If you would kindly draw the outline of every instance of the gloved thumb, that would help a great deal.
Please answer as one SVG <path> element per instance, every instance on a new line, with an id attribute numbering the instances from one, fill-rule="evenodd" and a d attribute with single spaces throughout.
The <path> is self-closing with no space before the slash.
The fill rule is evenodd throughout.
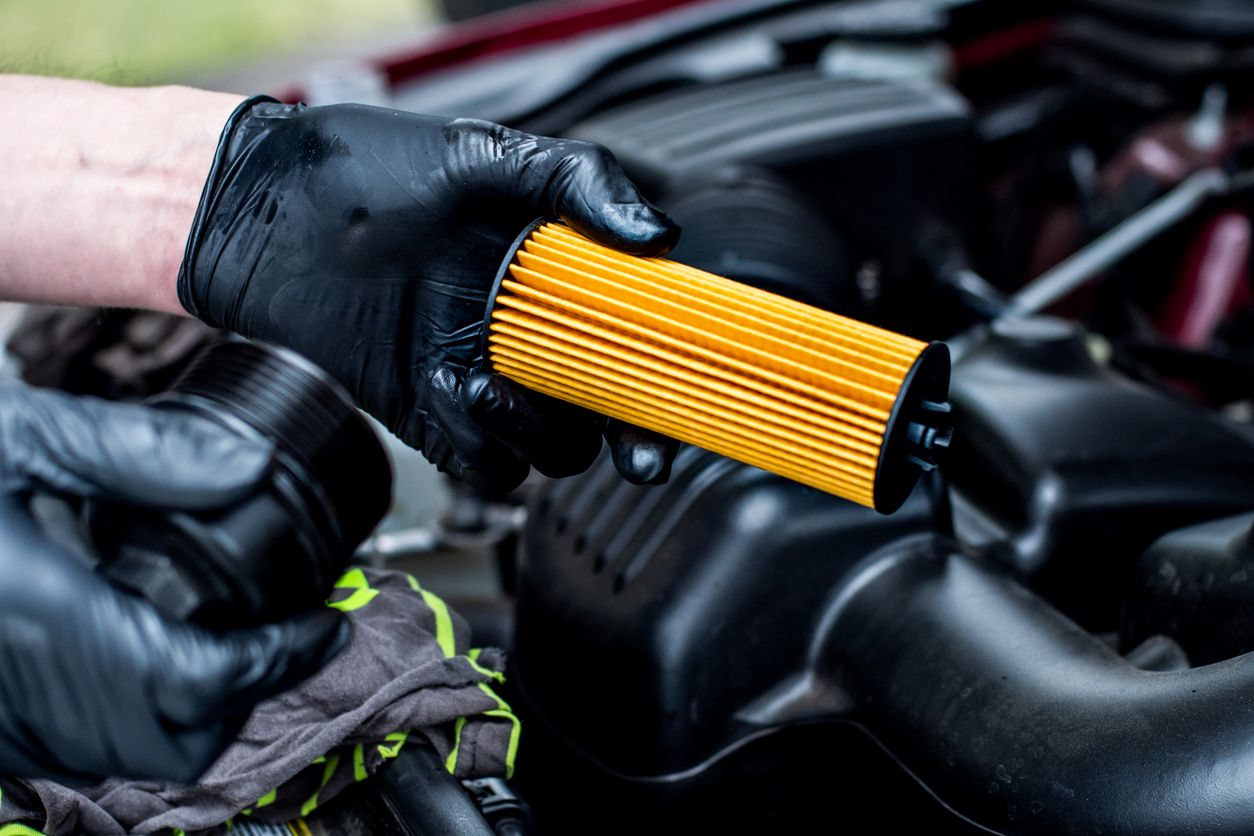
<path id="1" fill-rule="evenodd" d="M 0 387 L 0 490 L 11 493 L 40 489 L 81 497 L 104 496 L 154 506 L 193 509 L 224 505 L 251 492 L 266 473 L 274 453 L 272 445 L 239 436 L 212 422 L 190 414 L 12 385 Z"/>
<path id="2" fill-rule="evenodd" d="M 348 644 L 351 626 L 343 616 L 333 609 L 318 609 L 275 624 L 217 635 L 186 624 L 167 622 L 163 631 L 167 639 L 162 649 L 165 673 L 156 682 L 156 705 L 167 722 L 175 726 L 196 727 L 247 714 L 257 703 L 287 690 L 321 669 Z"/>

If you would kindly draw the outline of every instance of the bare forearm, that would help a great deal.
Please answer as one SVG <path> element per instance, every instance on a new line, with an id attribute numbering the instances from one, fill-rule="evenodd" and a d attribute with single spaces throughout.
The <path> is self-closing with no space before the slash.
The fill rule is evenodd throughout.
<path id="1" fill-rule="evenodd" d="M 115 88 L 88 82 L 0 75 L 0 298 L 21 301 L 148 308 L 183 313 L 175 292 L 177 272 L 197 202 L 223 125 L 243 97 L 184 88 Z"/>

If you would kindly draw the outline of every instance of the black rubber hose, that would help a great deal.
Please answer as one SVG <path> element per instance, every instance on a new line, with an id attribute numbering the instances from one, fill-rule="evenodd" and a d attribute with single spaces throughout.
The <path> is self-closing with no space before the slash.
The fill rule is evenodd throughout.
<path id="1" fill-rule="evenodd" d="M 383 801 L 412 836 L 496 836 L 493 830 L 483 817 L 475 803 L 459 782 L 447 771 L 434 750 L 417 742 L 405 747 L 395 761 L 380 772 L 378 781 Z"/>
<path id="2" fill-rule="evenodd" d="M 1007 577 L 970 559 L 922 546 L 880 560 L 848 586 L 833 615 L 820 665 L 852 700 L 852 715 L 947 805 L 970 820 L 1000 833 L 1182 834 L 1254 833 L 1254 654 L 1176 673 L 1141 671 Z"/>

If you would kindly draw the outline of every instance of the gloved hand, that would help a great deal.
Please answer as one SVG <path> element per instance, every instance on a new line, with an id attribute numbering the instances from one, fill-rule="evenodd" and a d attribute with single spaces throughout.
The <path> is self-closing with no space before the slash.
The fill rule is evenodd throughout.
<path id="1" fill-rule="evenodd" d="M 112 776 L 191 781 L 200 775 L 235 736 L 255 703 L 295 684 L 324 665 L 347 641 L 347 623 L 328 607 L 288 621 L 251 630 L 215 635 L 186 624 L 168 621 L 146 602 L 115 589 L 72 553 L 50 541 L 26 509 L 28 494 L 39 491 L 83 497 L 106 496 L 130 502 L 191 509 L 213 507 L 245 497 L 265 475 L 273 451 L 192 416 L 8 385 L 0 387 L 0 774 L 61 779 L 92 779 Z"/>
<path id="2" fill-rule="evenodd" d="M 359 404 L 432 461 L 487 493 L 505 492 L 524 480 L 531 463 L 548 476 L 565 476 L 585 470 L 599 451 L 604 430 L 620 472 L 635 483 L 664 481 L 677 445 L 643 430 L 622 426 L 482 371 L 482 328 L 491 283 L 517 234 L 538 215 L 555 216 L 607 246 L 642 255 L 662 254 L 676 241 L 679 229 L 640 195 L 605 148 L 584 143 L 537 137 L 476 120 L 449 120 L 360 105 L 294 106 L 255 101 L 240 108 L 228 123 L 193 226 L 178 282 L 179 298 L 186 309 L 209 324 L 292 347 L 322 365 L 348 387 Z"/>

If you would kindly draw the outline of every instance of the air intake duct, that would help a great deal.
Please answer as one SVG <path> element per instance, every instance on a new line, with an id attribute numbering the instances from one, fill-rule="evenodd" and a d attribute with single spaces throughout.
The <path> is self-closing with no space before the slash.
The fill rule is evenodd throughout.
<path id="1" fill-rule="evenodd" d="M 530 388 L 698 446 L 890 514 L 901 505 L 923 471 L 935 467 L 934 450 L 948 445 L 949 354 L 943 343 L 928 344 L 665 259 L 634 257 L 600 246 L 558 223 L 536 222 L 518 238 L 498 277 L 487 311 L 487 357 L 493 370 Z"/>

